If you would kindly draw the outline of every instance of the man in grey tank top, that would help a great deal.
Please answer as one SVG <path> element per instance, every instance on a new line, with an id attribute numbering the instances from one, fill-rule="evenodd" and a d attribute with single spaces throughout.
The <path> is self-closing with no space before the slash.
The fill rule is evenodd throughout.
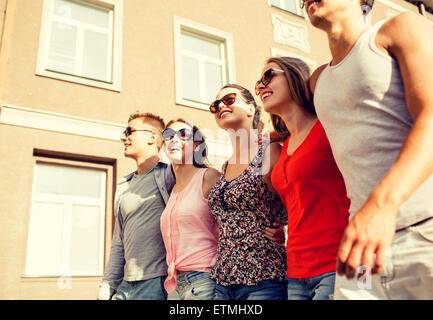
<path id="1" fill-rule="evenodd" d="M 111 299 L 115 293 L 117 300 L 164 300 L 168 297 L 163 285 L 167 274 L 166 253 L 160 228 L 160 218 L 175 182 L 170 165 L 160 160 L 158 155 L 162 144 L 162 131 L 165 125 L 161 118 L 153 114 L 136 112 L 130 116 L 127 127 L 121 138 L 124 145 L 124 155 L 136 161 L 137 170 L 118 181 L 115 199 L 115 212 L 116 219 L 109 259 L 106 268 L 99 290 L 98 299 Z"/>
<path id="2" fill-rule="evenodd" d="M 433 28 L 423 16 L 406 12 L 370 27 L 365 24 L 365 15 L 371 10 L 374 0 L 303 0 L 311 24 L 327 33 L 332 62 L 320 67 L 312 75 L 310 83 L 318 116 L 328 136 L 336 162 L 344 178 L 351 203 L 349 224 L 342 239 L 337 257 L 337 276 L 334 299 L 433 299 L 433 57 Z"/>

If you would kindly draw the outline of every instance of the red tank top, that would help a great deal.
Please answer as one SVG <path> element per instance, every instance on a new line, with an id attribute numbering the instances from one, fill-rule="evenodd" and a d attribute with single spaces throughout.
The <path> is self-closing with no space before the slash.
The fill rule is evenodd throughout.
<path id="1" fill-rule="evenodd" d="M 287 238 L 287 276 L 291 278 L 308 278 L 317 276 L 328 272 L 335 271 L 337 251 L 345 228 L 347 224 L 349 215 L 348 211 L 350 202 L 346 195 L 346 188 L 341 174 L 334 160 L 327 136 L 320 122 L 317 121 L 304 141 L 294 152 L 290 157 L 286 153 L 289 137 L 284 143 L 280 158 L 273 170 L 271 178 L 273 185 L 278 192 L 287 210 L 288 215 Z"/>

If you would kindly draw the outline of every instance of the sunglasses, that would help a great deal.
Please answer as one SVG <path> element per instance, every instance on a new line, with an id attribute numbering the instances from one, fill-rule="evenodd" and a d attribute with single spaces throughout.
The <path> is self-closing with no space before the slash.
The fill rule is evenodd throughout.
<path id="1" fill-rule="evenodd" d="M 231 93 L 227 94 L 220 99 L 216 100 L 210 105 L 209 109 L 212 114 L 213 114 L 217 113 L 220 109 L 220 107 L 219 106 L 222 101 L 226 106 L 234 105 L 232 104 L 235 102 L 237 95 L 236 93 Z"/>
<path id="2" fill-rule="evenodd" d="M 302 10 L 305 6 L 307 1 L 308 0 L 301 0 L 299 5 Z"/>
<path id="3" fill-rule="evenodd" d="M 153 131 L 149 129 L 138 128 L 131 126 L 129 126 L 124 130 L 123 135 L 126 137 L 130 136 L 133 132 L 138 131 L 142 131 L 153 132 Z"/>
<path id="4" fill-rule="evenodd" d="M 171 128 L 168 128 L 163 131 L 162 136 L 163 141 L 170 141 L 176 134 L 178 138 L 184 141 L 186 141 L 192 139 L 193 135 L 193 133 L 190 129 L 186 128 L 183 128 L 177 131 Z"/>
<path id="5" fill-rule="evenodd" d="M 269 84 L 276 72 L 284 73 L 284 71 L 279 69 L 271 68 L 270 68 L 263 73 L 263 75 L 260 80 L 257 81 L 255 85 L 255 94 L 258 96 L 260 93 L 260 89 L 259 91 L 260 84 L 262 84 L 266 87 Z"/>

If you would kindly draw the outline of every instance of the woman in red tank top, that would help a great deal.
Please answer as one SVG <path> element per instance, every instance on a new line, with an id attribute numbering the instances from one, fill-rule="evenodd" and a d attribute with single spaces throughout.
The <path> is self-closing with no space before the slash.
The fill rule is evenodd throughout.
<path id="1" fill-rule="evenodd" d="M 348 221 L 349 200 L 346 195 L 346 188 L 341 174 L 334 160 L 326 134 L 316 115 L 308 85 L 309 68 L 301 59 L 288 58 L 270 58 L 266 63 L 262 77 L 256 84 L 256 94 L 260 96 L 265 111 L 271 114 L 272 123 L 275 130 L 284 142 L 280 158 L 273 170 L 271 180 L 274 187 L 278 192 L 286 207 L 288 215 L 287 238 L 287 257 L 288 299 L 328 299 L 333 296 L 336 266 L 336 257 L 341 238 Z"/>

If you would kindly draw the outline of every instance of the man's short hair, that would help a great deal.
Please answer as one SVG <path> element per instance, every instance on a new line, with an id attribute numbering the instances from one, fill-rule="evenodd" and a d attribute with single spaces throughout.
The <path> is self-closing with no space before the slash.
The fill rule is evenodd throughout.
<path id="1" fill-rule="evenodd" d="M 133 120 L 136 119 L 141 119 L 144 124 L 147 124 L 157 129 L 159 132 L 157 143 L 158 151 L 162 146 L 162 131 L 163 131 L 165 127 L 165 123 L 163 119 L 159 116 L 148 112 L 144 113 L 139 111 L 136 111 L 129 116 L 128 123 Z"/>
<path id="2" fill-rule="evenodd" d="M 135 111 L 137 112 L 132 113 L 129 118 L 128 121 L 129 122 L 135 119 L 141 118 L 143 122 L 152 126 L 153 126 L 158 129 L 162 132 L 163 131 L 165 127 L 165 123 L 163 119 L 157 115 L 150 113 L 144 113 L 139 111 Z"/>

